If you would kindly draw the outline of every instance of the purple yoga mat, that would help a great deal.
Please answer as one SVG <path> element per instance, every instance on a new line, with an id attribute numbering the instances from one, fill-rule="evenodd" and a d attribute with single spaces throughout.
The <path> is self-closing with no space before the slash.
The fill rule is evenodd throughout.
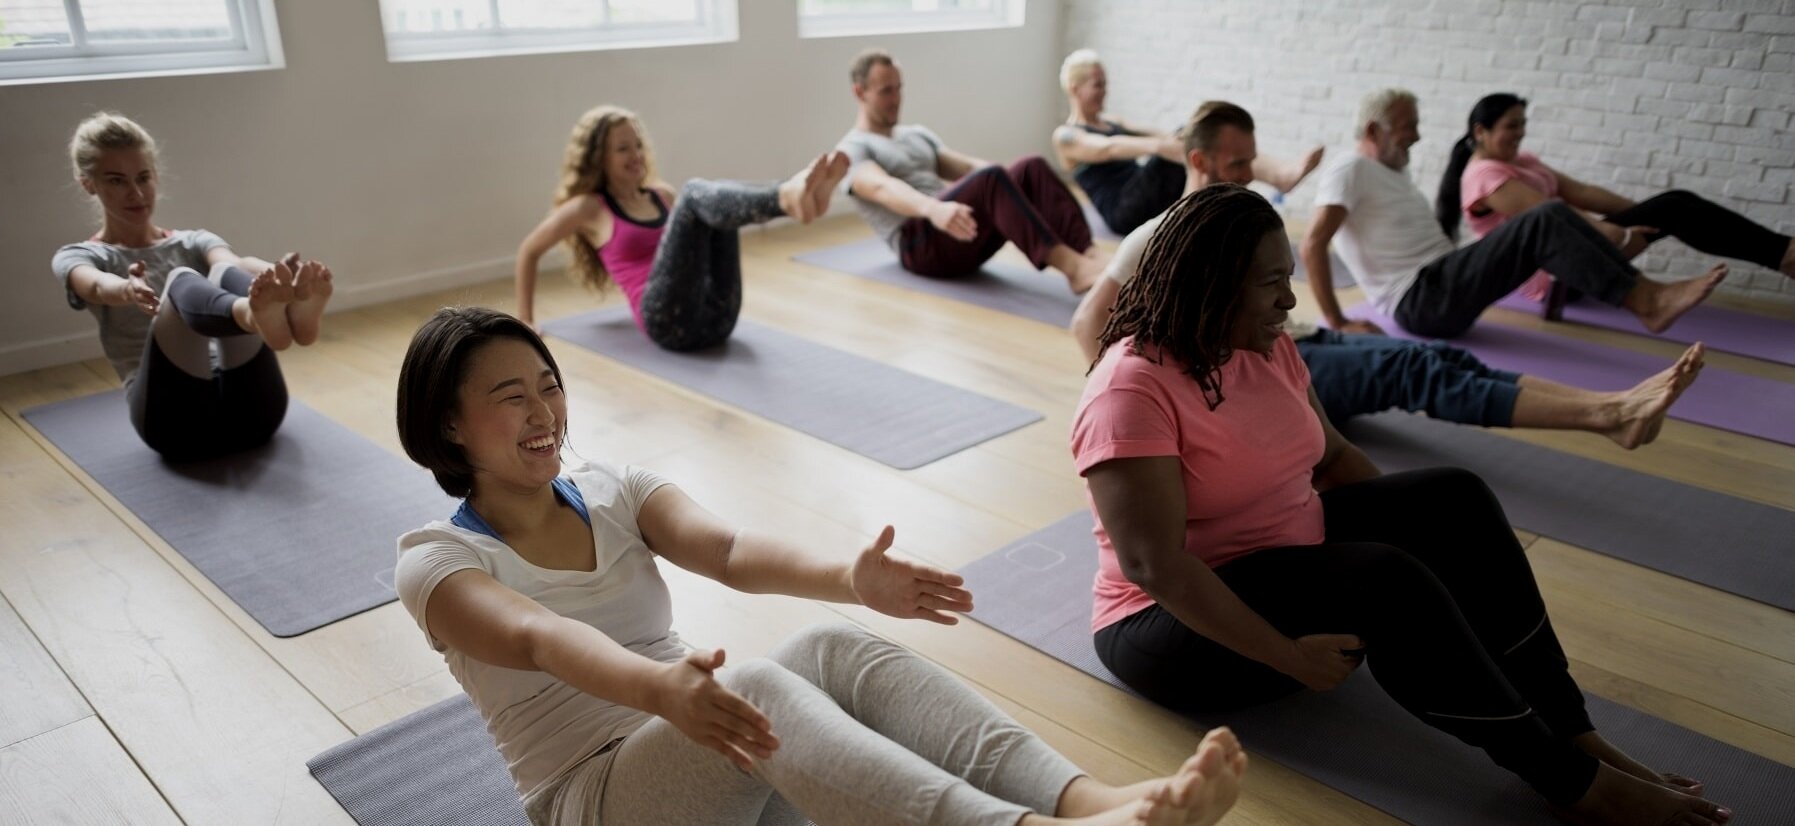
<path id="1" fill-rule="evenodd" d="M 1795 366 L 1795 322 L 1746 312 L 1702 305 L 1690 310 L 1669 329 L 1656 337 L 1684 343 L 1702 342 L 1712 349 Z M 1586 298 L 1565 306 L 1562 321 L 1641 335 L 1649 335 L 1632 314 L 1624 310 Z M 1511 294 L 1495 306 L 1535 315 L 1541 312 L 1541 304 L 1518 294 Z"/>
<path id="2" fill-rule="evenodd" d="M 1624 390 L 1671 365 L 1671 359 L 1540 332 L 1481 322 L 1464 335 L 1447 343 L 1471 352 L 1492 367 L 1599 391 Z M 1795 446 L 1795 384 L 1760 378 L 1708 366 L 1671 409 L 1671 417 Z M 1393 320 L 1378 314 L 1367 304 L 1349 309 L 1350 317 L 1371 320 L 1392 336 L 1412 340 L 1426 340 L 1402 330 Z"/>

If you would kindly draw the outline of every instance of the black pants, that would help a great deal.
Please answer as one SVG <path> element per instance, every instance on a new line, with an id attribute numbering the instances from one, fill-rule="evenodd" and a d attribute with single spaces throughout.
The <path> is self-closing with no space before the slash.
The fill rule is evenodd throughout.
<path id="1" fill-rule="evenodd" d="M 1148 220 L 1166 211 L 1181 197 L 1186 182 L 1187 172 L 1184 164 L 1172 162 L 1153 155 L 1143 162 L 1131 163 L 1134 168 L 1128 176 L 1119 176 L 1105 187 L 1114 191 L 1098 193 L 1087 191 L 1105 224 L 1116 234 L 1126 235 Z"/>
<path id="2" fill-rule="evenodd" d="M 1551 802 L 1567 805 L 1585 794 L 1598 764 L 1569 741 L 1593 729 L 1525 556 L 1493 494 L 1477 476 L 1459 469 L 1432 469 L 1390 475 L 1323 493 L 1326 544 L 1260 550 L 1217 567 L 1214 572 L 1249 606 L 1289 638 L 1322 633 L 1355 634 L 1365 641 L 1366 666 L 1389 696 L 1422 721 L 1486 751 L 1495 762 L 1521 777 Z M 1298 681 L 1197 634 L 1156 604 L 1096 633 L 1096 649 L 1102 662 L 1125 683 L 1156 702 L 1183 713 L 1200 714 L 1257 704 L 1303 690 Z"/>
<path id="3" fill-rule="evenodd" d="M 131 422 L 147 446 L 173 461 L 186 461 L 212 458 L 265 444 L 283 422 L 289 395 L 274 351 L 262 344 L 244 362 L 227 367 L 215 365 L 203 376 L 178 366 L 157 342 L 157 321 L 152 327 L 139 368 L 125 390 Z M 210 339 L 246 336 L 229 309 L 237 298 L 247 296 L 252 277 L 239 268 L 223 269 L 215 280 L 185 268 L 171 274 L 164 301 L 179 317 L 182 348 L 208 348 Z"/>
<path id="4" fill-rule="evenodd" d="M 1605 216 L 1606 221 L 1623 227 L 1644 226 L 1657 228 L 1660 232 L 1646 236 L 1652 242 L 1669 235 L 1703 253 L 1750 262 L 1775 270 L 1779 269 L 1791 241 L 1790 237 L 1770 230 L 1734 212 L 1687 191 L 1672 190 L 1658 194 L 1628 209 Z"/>
<path id="5" fill-rule="evenodd" d="M 1520 213 L 1477 242 L 1467 245 L 1421 266 L 1418 278 L 1399 301 L 1393 316 L 1404 329 L 1421 336 L 1450 339 L 1467 331 L 1486 308 L 1510 293 L 1542 268 L 1567 286 L 1618 307 L 1637 282 L 1638 272 L 1611 242 L 1564 202 L 1550 201 Z"/>

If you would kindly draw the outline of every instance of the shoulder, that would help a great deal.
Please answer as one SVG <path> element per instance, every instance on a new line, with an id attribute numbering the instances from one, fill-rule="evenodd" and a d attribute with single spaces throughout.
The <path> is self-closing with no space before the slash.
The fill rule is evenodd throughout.
<path id="1" fill-rule="evenodd" d="M 229 243 L 216 233 L 205 229 L 195 229 L 191 230 L 179 230 L 173 231 L 171 238 L 182 245 L 200 252 L 204 252 L 217 247 L 228 247 Z"/>
<path id="2" fill-rule="evenodd" d="M 943 146 L 943 142 L 938 134 L 925 125 L 917 124 L 905 124 L 897 127 L 894 135 L 901 138 L 912 137 L 921 139 L 937 147 Z"/>
<path id="3" fill-rule="evenodd" d="M 96 263 L 106 261 L 110 256 L 111 252 L 108 246 L 99 242 L 85 241 L 62 245 L 53 255 L 53 260 L 59 264 L 70 261 L 69 266 L 84 263 Z"/>
<path id="4" fill-rule="evenodd" d="M 678 191 L 671 185 L 663 181 L 657 181 L 649 187 L 662 198 L 666 205 L 671 206 L 678 197 Z"/>
<path id="5" fill-rule="evenodd" d="M 567 475 L 581 491 L 589 514 L 609 516 L 621 522 L 626 514 L 629 522 L 633 523 L 635 515 L 653 492 L 670 481 L 649 469 L 630 465 L 618 465 L 602 460 L 588 460 L 568 471 Z"/>

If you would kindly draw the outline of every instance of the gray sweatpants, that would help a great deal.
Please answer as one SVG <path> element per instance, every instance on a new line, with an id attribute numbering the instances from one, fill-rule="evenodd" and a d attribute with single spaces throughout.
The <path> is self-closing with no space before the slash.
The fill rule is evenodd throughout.
<path id="1" fill-rule="evenodd" d="M 573 768 L 560 788 L 531 808 L 536 823 L 627 826 L 666 823 L 768 826 L 805 823 L 807 818 L 820 826 L 894 824 L 986 824 L 1012 826 L 1028 812 L 1053 815 L 1062 791 L 1083 772 L 954 676 L 903 648 L 847 623 L 806 627 L 768 656 L 723 669 L 720 680 L 768 715 L 782 744 L 771 759 L 757 761 L 752 772 L 741 772 L 719 754 L 692 741 L 663 719 L 652 719 L 608 753 L 596 755 Z"/>

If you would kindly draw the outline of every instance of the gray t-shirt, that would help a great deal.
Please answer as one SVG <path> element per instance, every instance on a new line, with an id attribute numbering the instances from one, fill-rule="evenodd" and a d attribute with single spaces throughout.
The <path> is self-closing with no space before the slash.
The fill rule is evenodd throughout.
<path id="1" fill-rule="evenodd" d="M 64 287 L 69 306 L 75 310 L 88 309 L 98 320 L 103 351 L 122 380 L 128 384 L 133 380 L 147 340 L 151 318 L 134 305 L 92 305 L 77 296 L 68 279 L 75 268 L 84 264 L 120 277 L 128 277 L 130 266 L 140 261 L 145 265 L 145 279 L 148 286 L 161 294 L 170 272 L 180 267 L 190 267 L 203 274 L 209 271 L 206 255 L 212 249 L 229 245 L 218 235 L 204 229 L 176 231 L 148 247 L 126 247 L 94 241 L 65 245 L 53 256 L 52 266 L 55 276 Z"/>
<path id="2" fill-rule="evenodd" d="M 902 181 L 924 195 L 935 196 L 949 186 L 938 174 L 939 152 L 943 141 L 929 129 L 919 125 L 898 125 L 889 137 L 857 129 L 849 131 L 836 147 L 847 154 L 854 166 L 869 160 L 875 162 L 889 175 Z M 862 216 L 875 232 L 895 249 L 897 245 L 899 231 L 906 218 L 873 202 L 856 196 L 853 200 Z"/>

